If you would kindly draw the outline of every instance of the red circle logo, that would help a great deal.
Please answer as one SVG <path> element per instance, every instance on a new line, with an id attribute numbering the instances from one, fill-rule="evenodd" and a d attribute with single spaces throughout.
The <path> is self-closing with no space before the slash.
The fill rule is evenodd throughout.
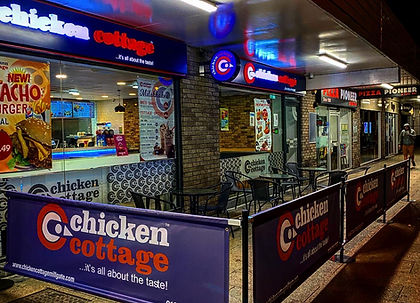
<path id="1" fill-rule="evenodd" d="M 43 246 L 50 250 L 60 250 L 64 245 L 67 240 L 59 235 L 59 234 L 63 233 L 64 228 L 60 223 L 68 224 L 68 219 L 66 214 L 62 208 L 56 204 L 48 204 L 42 208 L 38 215 L 37 222 L 37 231 L 38 237 Z M 48 226 L 50 222 L 56 222 L 55 229 L 55 233 L 51 233 Z"/>
<path id="2" fill-rule="evenodd" d="M 253 64 L 249 62 L 245 64 L 243 74 L 244 72 L 244 77 L 245 81 L 249 84 L 252 84 L 255 80 L 255 68 Z"/>
<path id="3" fill-rule="evenodd" d="M 293 251 L 294 245 L 294 239 L 297 234 L 294 228 L 294 220 L 292 215 L 289 211 L 288 213 L 282 215 L 279 219 L 277 230 L 277 248 L 279 256 L 282 261 L 287 261 L 290 257 Z"/>
<path id="4" fill-rule="evenodd" d="M 11 154 L 12 150 L 12 142 L 10 137 L 4 130 L 0 130 L 0 160 L 4 160 L 5 159 Z"/>

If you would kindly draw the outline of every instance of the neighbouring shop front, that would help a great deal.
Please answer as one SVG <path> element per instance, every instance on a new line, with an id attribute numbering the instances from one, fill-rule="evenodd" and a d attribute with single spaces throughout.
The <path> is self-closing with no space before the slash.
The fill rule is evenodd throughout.
<path id="1" fill-rule="evenodd" d="M 130 190 L 152 195 L 157 195 L 168 192 L 175 185 L 175 115 L 176 77 L 186 74 L 186 45 L 181 42 L 142 32 L 72 11 L 36 1 L 4 1 L 0 5 L 0 189 L 26 192 L 78 200 L 118 204 L 131 201 Z M 2 194 L 1 203 L 0 229 L 4 229 L 6 218 L 6 199 Z"/>
<path id="2" fill-rule="evenodd" d="M 226 170 L 237 171 L 252 177 L 257 177 L 262 174 L 269 171 L 270 166 L 283 167 L 284 162 L 298 162 L 300 157 L 300 148 L 298 144 L 300 136 L 299 126 L 300 116 L 299 92 L 305 90 L 304 78 L 253 62 L 240 59 L 230 51 L 223 50 L 214 54 L 210 64 L 210 71 L 212 75 L 219 83 L 220 129 L 220 137 L 221 171 L 222 177 Z"/>
<path id="3" fill-rule="evenodd" d="M 323 166 L 330 170 L 337 170 L 346 169 L 352 167 L 352 132 L 353 128 L 352 111 L 357 110 L 357 93 L 348 90 L 335 88 L 337 89 L 318 90 L 315 97 L 317 106 L 315 113 L 311 113 L 310 124 L 310 142 L 316 142 L 316 146 L 317 162 L 318 166 Z"/>

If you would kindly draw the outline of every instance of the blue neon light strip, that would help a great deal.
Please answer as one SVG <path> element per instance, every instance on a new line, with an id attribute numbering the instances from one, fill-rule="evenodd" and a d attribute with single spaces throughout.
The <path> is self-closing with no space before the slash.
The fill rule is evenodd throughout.
<path id="1" fill-rule="evenodd" d="M 54 160 L 58 160 L 76 158 L 81 158 L 98 157 L 114 155 L 116 155 L 116 151 L 113 147 L 113 149 L 90 150 L 71 151 L 63 152 L 53 152 L 52 159 Z"/>

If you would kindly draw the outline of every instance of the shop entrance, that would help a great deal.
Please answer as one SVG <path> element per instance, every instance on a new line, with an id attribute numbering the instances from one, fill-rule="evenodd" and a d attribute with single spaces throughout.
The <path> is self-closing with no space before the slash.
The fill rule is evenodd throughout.
<path id="1" fill-rule="evenodd" d="M 300 140 L 300 134 L 298 130 L 298 115 L 299 105 L 298 101 L 295 97 L 285 96 L 284 99 L 284 121 L 283 129 L 285 130 L 284 136 L 285 156 L 285 162 L 298 162 L 299 157 L 298 150 L 298 143 Z"/>
<path id="2" fill-rule="evenodd" d="M 347 109 L 329 109 L 325 107 L 317 107 L 317 136 L 316 145 L 318 166 L 325 166 L 329 170 L 339 170 L 351 167 L 351 132 L 351 111 Z"/>
<path id="3" fill-rule="evenodd" d="M 385 113 L 385 120 L 386 126 L 385 130 L 386 134 L 385 153 L 386 156 L 392 155 L 397 153 L 398 151 L 397 146 L 398 148 L 398 116 L 395 114 L 389 113 Z"/>

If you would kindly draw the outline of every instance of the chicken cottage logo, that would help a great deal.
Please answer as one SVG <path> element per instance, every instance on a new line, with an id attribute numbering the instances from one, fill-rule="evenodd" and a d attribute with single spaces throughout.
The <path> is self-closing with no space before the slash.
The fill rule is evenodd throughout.
<path id="1" fill-rule="evenodd" d="M 235 78 L 239 71 L 239 63 L 238 65 L 239 60 L 235 54 L 231 52 L 226 50 L 222 50 L 214 54 L 210 62 L 210 71 L 212 76 L 218 81 L 229 81 Z"/>
<path id="2" fill-rule="evenodd" d="M 400 178 L 405 174 L 405 167 L 400 167 L 391 171 L 391 178 L 390 176 L 391 188 L 394 189 L 402 185 L 404 181 L 404 178 Z"/>
<path id="3" fill-rule="evenodd" d="M 368 179 L 363 183 L 359 183 L 357 186 L 356 190 L 355 205 L 357 211 L 361 211 L 361 210 L 366 208 L 371 205 L 377 203 L 378 195 L 379 180 L 376 176 L 376 178 L 372 178 Z"/>
<path id="4" fill-rule="evenodd" d="M 113 216 L 113 219 L 108 219 L 103 211 L 94 215 L 88 210 L 80 210 L 80 212 L 69 216 L 62 207 L 57 204 L 51 203 L 43 207 L 38 214 L 37 221 L 37 233 L 40 243 L 47 249 L 51 251 L 57 251 L 63 249 L 69 250 L 74 255 L 78 255 L 87 258 L 91 258 L 135 266 L 136 272 L 143 275 L 150 275 L 153 271 L 166 272 L 169 268 L 169 260 L 165 253 L 158 252 L 154 252 L 142 249 L 137 249 L 138 244 L 147 244 L 159 247 L 169 247 L 168 236 L 168 230 L 163 227 L 150 226 L 143 224 L 137 224 L 130 222 L 127 216 L 119 215 L 117 221 Z M 120 243 L 127 243 L 127 246 L 117 245 L 115 239 Z M 132 242 L 135 242 L 136 252 L 133 248 Z M 92 240 L 92 237 L 97 239 Z"/>
<path id="5" fill-rule="evenodd" d="M 245 82 L 249 84 L 253 84 L 256 78 L 257 79 L 273 82 L 276 82 L 284 84 L 290 87 L 290 88 L 294 88 L 297 84 L 297 80 L 286 75 L 280 75 L 274 74 L 269 70 L 264 69 L 260 68 L 256 69 L 254 63 L 249 62 L 244 65 L 243 74 Z"/>
<path id="6" fill-rule="evenodd" d="M 322 241 L 324 238 L 328 230 L 328 217 L 325 216 L 328 214 L 328 200 L 325 201 L 309 203 L 305 206 L 301 206 L 294 216 L 291 212 L 284 213 L 279 219 L 277 227 L 277 233 L 276 237 L 277 241 L 277 248 L 279 256 L 282 261 L 287 261 L 295 250 L 298 251 L 311 247 L 314 241 Z"/>

